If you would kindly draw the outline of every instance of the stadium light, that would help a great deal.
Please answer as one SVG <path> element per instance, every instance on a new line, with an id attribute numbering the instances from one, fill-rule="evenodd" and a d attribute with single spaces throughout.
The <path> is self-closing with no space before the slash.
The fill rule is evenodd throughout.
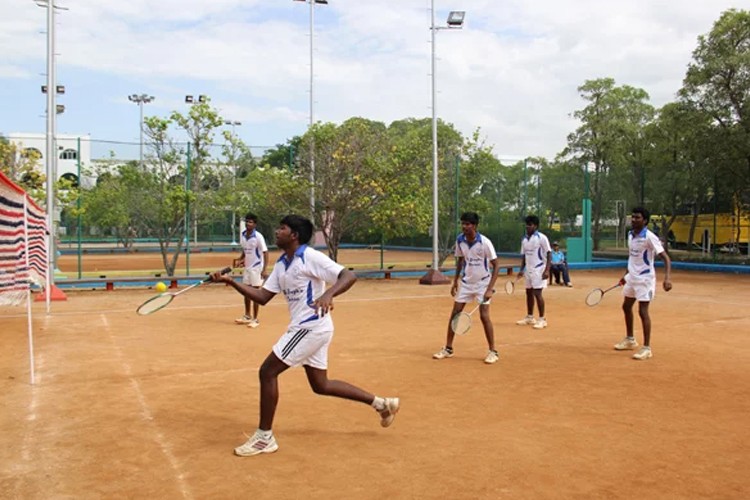
<path id="1" fill-rule="evenodd" d="M 432 234 L 433 254 L 432 267 L 428 273 L 419 280 L 421 284 L 441 284 L 450 282 L 439 270 L 439 254 L 438 250 L 439 242 L 438 224 L 439 220 L 438 205 L 438 151 L 437 128 L 436 91 L 436 49 L 435 44 L 437 31 L 443 29 L 460 29 L 464 25 L 465 11 L 450 11 L 446 26 L 435 26 L 435 9 L 434 0 L 431 0 L 431 87 L 432 121 L 432 156 L 433 178 L 433 223 Z"/>
<path id="2" fill-rule="evenodd" d="M 156 99 L 154 96 L 150 96 L 146 94 L 133 94 L 128 96 L 128 100 L 135 103 L 139 106 L 140 110 L 140 137 L 139 141 L 140 151 L 140 159 L 139 164 L 143 166 L 143 110 L 143 105 L 151 102 Z"/>
<path id="3" fill-rule="evenodd" d="M 314 50 L 314 8 L 315 4 L 322 5 L 328 5 L 328 0 L 293 0 L 296 2 L 305 2 L 310 4 L 309 18 L 310 28 L 310 39 L 309 48 L 310 66 L 309 89 L 309 126 L 308 130 L 313 126 L 314 122 L 314 60 L 313 56 Z M 314 224 L 315 210 L 315 189 L 314 185 L 315 179 L 315 146 L 313 138 L 310 136 L 310 181 L 311 185 L 310 202 L 311 219 Z"/>

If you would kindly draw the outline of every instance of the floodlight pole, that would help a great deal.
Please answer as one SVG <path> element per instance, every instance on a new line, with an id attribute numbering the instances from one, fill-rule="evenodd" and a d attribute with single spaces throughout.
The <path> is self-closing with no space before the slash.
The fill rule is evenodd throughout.
<path id="1" fill-rule="evenodd" d="M 139 106 L 140 110 L 140 123 L 139 121 L 140 130 L 139 145 L 140 147 L 139 164 L 142 168 L 143 164 L 143 144 L 144 116 L 143 105 L 152 102 L 155 98 L 154 96 L 150 96 L 146 94 L 133 94 L 128 96 L 128 100 L 135 103 Z"/>
<path id="2" fill-rule="evenodd" d="M 54 185 L 57 173 L 56 162 L 57 157 L 55 149 L 56 121 L 56 86 L 55 63 L 55 9 L 54 0 L 46 0 L 47 14 L 47 105 L 46 128 L 46 163 L 47 217 L 48 242 L 46 294 L 47 298 L 47 312 L 50 311 L 49 299 L 52 285 L 54 285 L 54 271 L 57 267 L 56 260 L 56 234 L 54 222 Z"/>
<path id="3" fill-rule="evenodd" d="M 309 52 L 310 64 L 309 87 L 309 126 L 308 130 L 311 130 L 314 123 L 314 29 L 314 12 L 315 4 L 324 5 L 328 4 L 328 0 L 293 0 L 296 1 L 304 1 L 310 4 L 309 22 L 310 26 L 310 35 Z M 315 149 L 314 138 L 310 135 L 310 172 L 309 179 L 311 184 L 310 199 L 310 209 L 311 219 L 314 224 L 315 210 Z"/>
<path id="4" fill-rule="evenodd" d="M 231 245 L 235 246 L 239 244 L 238 243 L 235 238 L 236 224 L 236 216 L 234 208 L 231 210 L 231 214 L 232 240 Z M 235 127 L 243 125 L 240 121 L 230 120 L 225 120 L 224 124 L 232 127 L 232 137 L 234 140 L 235 134 Z M 232 184 L 233 188 L 233 196 L 234 194 L 234 187 L 236 183 L 237 167 L 236 162 L 236 158 L 233 158 L 235 164 L 232 166 L 233 170 Z M 234 147 L 233 145 L 232 151 L 234 151 Z"/>
<path id="5" fill-rule="evenodd" d="M 435 26 L 435 1 L 431 0 L 431 98 L 432 120 L 432 159 L 433 181 L 433 212 L 432 245 L 433 254 L 431 270 L 419 280 L 421 284 L 435 284 L 448 283 L 449 281 L 439 270 L 439 232 L 438 181 L 438 127 L 436 103 L 436 32 L 440 29 L 461 28 L 463 21 L 463 13 L 450 12 L 448 26 Z M 454 14 L 460 14 L 460 18 L 457 22 L 453 20 Z"/>

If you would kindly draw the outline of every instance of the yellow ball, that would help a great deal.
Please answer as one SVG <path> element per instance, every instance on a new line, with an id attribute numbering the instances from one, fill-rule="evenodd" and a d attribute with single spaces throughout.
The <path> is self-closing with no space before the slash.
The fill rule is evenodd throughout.
<path id="1" fill-rule="evenodd" d="M 158 282 L 155 287 L 156 291 L 157 291 L 160 293 L 166 292 L 167 291 L 167 287 L 165 283 L 161 282 Z"/>

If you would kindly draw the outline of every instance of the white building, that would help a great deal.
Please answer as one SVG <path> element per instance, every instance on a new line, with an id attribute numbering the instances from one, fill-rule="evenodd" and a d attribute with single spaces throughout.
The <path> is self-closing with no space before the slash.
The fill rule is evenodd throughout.
<path id="1" fill-rule="evenodd" d="M 79 159 L 81 170 L 91 166 L 91 140 L 90 135 L 79 135 L 57 134 L 55 151 L 57 156 L 57 180 L 64 178 L 77 183 L 78 179 Z M 17 147 L 21 154 L 28 151 L 34 151 L 41 159 L 37 168 L 46 173 L 46 134 L 36 133 L 11 133 L 6 136 L 9 141 Z M 81 184 L 85 186 L 92 184 L 94 179 L 82 176 Z"/>

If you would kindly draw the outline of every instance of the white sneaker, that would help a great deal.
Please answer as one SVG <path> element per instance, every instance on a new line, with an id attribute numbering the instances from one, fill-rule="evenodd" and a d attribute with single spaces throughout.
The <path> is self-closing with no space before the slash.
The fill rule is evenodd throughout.
<path id="1" fill-rule="evenodd" d="M 535 325 L 536 321 L 534 317 L 532 316 L 526 316 L 525 318 L 516 322 L 517 325 L 522 325 L 520 326 L 529 325 Z"/>
<path id="2" fill-rule="evenodd" d="M 248 439 L 248 441 L 242 445 L 234 449 L 234 453 L 238 456 L 244 456 L 242 457 L 252 456 L 263 453 L 272 453 L 278 450 L 278 444 L 273 436 L 269 439 L 263 438 L 257 431 L 254 435 Z"/>
<path id="3" fill-rule="evenodd" d="M 647 346 L 643 346 L 637 353 L 632 356 L 633 359 L 640 360 L 644 360 L 652 358 L 652 352 L 651 348 Z"/>
<path id="4" fill-rule="evenodd" d="M 547 324 L 546 319 L 542 318 L 538 319 L 533 326 L 534 329 L 543 329 L 547 327 Z"/>
<path id="5" fill-rule="evenodd" d="M 247 324 L 248 327 L 251 328 L 256 328 L 260 326 L 259 320 L 255 319 L 251 319 Z"/>
<path id="6" fill-rule="evenodd" d="M 499 355 L 497 351 L 493 350 L 489 350 L 487 355 L 484 360 L 484 363 L 488 364 L 492 364 L 496 363 L 499 359 Z"/>
<path id="7" fill-rule="evenodd" d="M 399 398 L 385 398 L 385 405 L 383 409 L 378 411 L 381 418 L 381 426 L 386 427 L 390 426 L 393 422 L 400 408 L 400 403 Z"/>
<path id="8" fill-rule="evenodd" d="M 244 315 L 234 320 L 236 324 L 242 324 L 247 325 L 253 320 L 248 316 Z"/>
<path id="9" fill-rule="evenodd" d="M 631 350 L 635 349 L 638 345 L 637 341 L 633 337 L 629 337 L 625 336 L 623 340 L 613 346 L 615 350 Z"/>
<path id="10" fill-rule="evenodd" d="M 433 359 L 441 359 L 453 357 L 454 353 L 452 348 L 443 347 L 441 350 L 434 354 L 432 355 Z"/>

